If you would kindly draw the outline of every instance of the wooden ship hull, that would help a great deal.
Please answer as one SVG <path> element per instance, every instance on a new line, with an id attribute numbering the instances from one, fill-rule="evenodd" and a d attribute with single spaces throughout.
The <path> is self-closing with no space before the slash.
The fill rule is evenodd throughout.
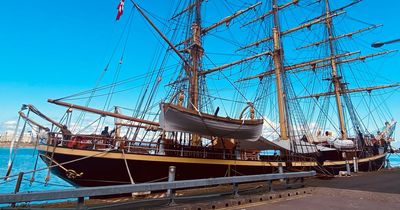
<path id="1" fill-rule="evenodd" d="M 125 184 L 131 184 L 127 168 L 129 168 L 134 183 L 141 183 L 163 181 L 167 181 L 168 171 L 169 166 L 177 167 L 176 180 L 180 180 L 247 175 L 277 173 L 280 165 L 287 171 L 312 170 L 321 171 L 321 164 L 315 161 L 299 160 L 295 161 L 283 160 L 266 160 L 261 156 L 261 160 L 244 160 L 213 158 L 166 156 L 158 155 L 123 153 L 120 152 L 92 150 L 75 149 L 63 147 L 56 147 L 40 145 L 39 150 L 40 156 L 48 166 L 53 166 L 51 172 L 62 179 L 77 187 L 86 187 Z M 377 170 L 382 167 L 385 161 L 386 154 L 382 154 L 367 158 L 363 158 L 358 160 L 360 171 L 370 171 Z M 346 161 L 343 160 L 327 161 L 322 162 L 322 167 L 326 170 L 335 174 L 346 169 Z M 125 165 L 125 159 L 128 166 Z"/>

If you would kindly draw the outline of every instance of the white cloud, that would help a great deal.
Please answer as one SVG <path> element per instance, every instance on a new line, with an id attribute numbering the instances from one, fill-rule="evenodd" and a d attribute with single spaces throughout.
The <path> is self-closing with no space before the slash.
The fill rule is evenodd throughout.
<path id="1" fill-rule="evenodd" d="M 14 133 L 14 132 L 17 122 L 16 120 L 10 120 L 2 122 L 0 124 L 0 133 Z"/>
<path id="2" fill-rule="evenodd" d="M 16 120 L 11 120 L 3 122 L 3 125 L 10 126 L 14 126 L 18 123 L 17 122 Z"/>

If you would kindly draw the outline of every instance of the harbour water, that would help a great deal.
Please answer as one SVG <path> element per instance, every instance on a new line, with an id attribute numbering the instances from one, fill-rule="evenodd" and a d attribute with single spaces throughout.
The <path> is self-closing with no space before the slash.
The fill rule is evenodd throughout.
<path id="1" fill-rule="evenodd" d="M 73 188 L 70 184 L 59 178 L 51 174 L 50 175 L 50 179 L 46 185 L 45 180 L 48 175 L 48 170 L 37 171 L 34 175 L 34 182 L 30 183 L 33 173 L 26 173 L 23 177 L 23 181 L 21 185 L 20 192 L 37 191 L 53 190 Z M 32 148 L 22 148 L 17 151 L 16 159 L 15 159 L 11 174 L 17 174 L 20 172 L 28 172 L 33 170 L 35 165 L 37 155 L 37 151 Z M 0 193 L 10 193 L 14 192 L 17 177 L 11 177 L 7 180 L 2 179 L 6 175 L 9 156 L 9 148 L 0 148 Z M 39 158 L 37 162 L 37 169 L 46 168 L 45 163 Z"/>
<path id="2" fill-rule="evenodd" d="M 392 154 L 389 154 L 388 159 L 389 159 L 389 163 L 390 167 L 400 167 L 400 153 L 396 153 Z"/>
<path id="3" fill-rule="evenodd" d="M 50 175 L 50 179 L 46 185 L 45 180 L 48 175 L 48 170 L 42 170 L 36 172 L 34 176 L 34 182 L 30 183 L 32 177 L 32 173 L 27 173 L 24 175 L 23 182 L 20 189 L 20 192 L 53 190 L 74 188 L 70 184 L 59 178 L 51 174 Z M 37 151 L 32 148 L 22 148 L 18 150 L 14 164 L 13 169 L 11 174 L 17 174 L 20 172 L 28 172 L 33 170 L 36 160 L 36 155 Z M 7 181 L 1 178 L 0 185 L 0 193 L 10 193 L 14 192 L 17 176 L 7 179 Z M 9 148 L 0 148 L 0 177 L 4 177 L 6 173 L 7 169 L 7 165 L 9 156 Z M 391 167 L 400 167 L 400 154 L 399 153 L 395 154 L 389 154 L 389 161 Z M 37 169 L 46 168 L 45 164 L 39 157 L 37 165 Z"/>

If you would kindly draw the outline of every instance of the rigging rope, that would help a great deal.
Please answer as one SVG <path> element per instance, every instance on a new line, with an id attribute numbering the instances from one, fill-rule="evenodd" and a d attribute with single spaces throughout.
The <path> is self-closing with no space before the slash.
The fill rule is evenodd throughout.
<path id="1" fill-rule="evenodd" d="M 25 129 L 27 124 L 27 122 L 25 121 L 18 139 L 16 143 L 15 148 L 14 147 L 14 142 L 16 135 L 16 134 L 18 130 L 19 122 L 21 117 L 19 117 L 15 131 L 11 145 L 10 150 L 10 156 L 8 164 L 7 172 L 6 173 L 6 178 L 4 179 L 8 179 L 8 177 L 11 172 L 18 149 L 19 143 L 22 141 L 24 133 L 25 133 Z M 30 110 L 28 110 L 27 117 L 29 117 Z M 13 151 L 14 149 L 14 153 Z"/>
<path id="2" fill-rule="evenodd" d="M 247 96 L 244 96 L 241 92 L 229 79 L 221 70 L 220 72 L 225 78 L 235 89 L 243 98 L 244 99 L 250 103 L 249 99 L 248 101 L 246 97 Z M 268 122 L 262 114 L 263 113 L 261 113 L 254 107 L 253 107 L 254 109 L 260 116 L 275 132 L 279 134 L 279 133 L 273 126 L 270 122 Z M 213 64 L 213 62 L 206 54 L 205 56 L 206 58 L 210 60 L 210 62 L 212 62 Z"/>

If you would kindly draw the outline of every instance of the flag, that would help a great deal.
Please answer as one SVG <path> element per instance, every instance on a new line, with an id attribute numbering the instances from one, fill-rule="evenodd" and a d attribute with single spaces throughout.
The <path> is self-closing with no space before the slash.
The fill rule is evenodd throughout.
<path id="1" fill-rule="evenodd" d="M 124 0 L 120 0 L 120 2 L 117 7 L 118 12 L 116 18 L 117 22 L 119 20 L 121 15 L 123 14 L 124 4 Z"/>

